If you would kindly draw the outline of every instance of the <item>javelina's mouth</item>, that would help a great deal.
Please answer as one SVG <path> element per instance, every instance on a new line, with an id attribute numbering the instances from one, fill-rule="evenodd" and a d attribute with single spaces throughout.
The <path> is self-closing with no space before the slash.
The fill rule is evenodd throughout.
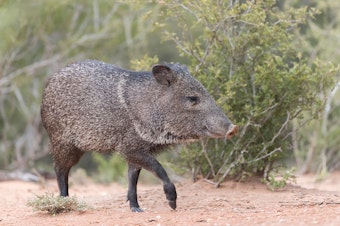
<path id="1" fill-rule="evenodd" d="M 185 136 L 179 135 L 173 134 L 175 133 L 168 132 L 165 137 L 165 140 L 170 141 L 170 143 L 175 143 L 190 142 L 199 140 L 199 136 L 195 135 L 191 135 Z"/>
<path id="2" fill-rule="evenodd" d="M 209 127 L 205 126 L 203 130 L 206 136 L 212 138 L 225 138 L 229 139 L 233 137 L 236 133 L 237 134 L 239 129 L 237 125 L 235 125 L 231 124 L 231 125 L 226 133 L 225 134 L 225 130 L 223 131 L 217 131 L 209 129 Z"/>
<path id="3" fill-rule="evenodd" d="M 231 127 L 226 134 L 226 138 L 229 139 L 233 137 L 234 135 L 238 133 L 238 126 L 236 125 L 232 125 Z"/>
<path id="4" fill-rule="evenodd" d="M 209 129 L 206 125 L 203 130 L 206 137 L 213 138 L 221 138 L 225 137 L 225 132 L 219 132 Z"/>

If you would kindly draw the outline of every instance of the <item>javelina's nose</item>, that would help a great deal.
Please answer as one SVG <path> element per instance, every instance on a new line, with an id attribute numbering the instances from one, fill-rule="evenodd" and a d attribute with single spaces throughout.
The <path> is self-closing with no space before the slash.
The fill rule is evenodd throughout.
<path id="1" fill-rule="evenodd" d="M 228 139 L 232 138 L 236 133 L 237 135 L 238 130 L 238 126 L 236 125 L 231 124 L 229 128 L 229 129 L 226 134 L 226 138 Z"/>

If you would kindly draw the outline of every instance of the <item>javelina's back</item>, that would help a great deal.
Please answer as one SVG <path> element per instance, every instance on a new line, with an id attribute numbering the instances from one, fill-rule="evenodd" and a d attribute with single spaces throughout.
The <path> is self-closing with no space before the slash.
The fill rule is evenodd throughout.
<path id="1" fill-rule="evenodd" d="M 124 133 L 129 126 L 128 114 L 119 100 L 118 87 L 126 77 L 128 72 L 115 66 L 97 61 L 85 61 L 69 65 L 50 77 L 45 88 L 41 110 L 43 123 L 50 137 L 52 143 L 60 142 L 73 143 L 76 147 L 85 151 L 91 150 L 102 151 L 112 151 L 114 146 Z"/>

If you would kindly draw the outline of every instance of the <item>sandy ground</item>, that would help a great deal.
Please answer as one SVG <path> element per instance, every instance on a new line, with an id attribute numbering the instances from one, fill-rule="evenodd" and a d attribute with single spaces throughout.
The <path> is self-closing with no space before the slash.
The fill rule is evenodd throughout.
<path id="1" fill-rule="evenodd" d="M 249 182 L 245 183 L 229 182 L 224 183 L 222 187 L 217 189 L 212 185 L 202 180 L 195 183 L 188 181 L 176 184 L 178 196 L 177 211 L 172 211 L 168 206 L 161 185 L 140 185 L 138 193 L 141 207 L 146 211 L 142 213 L 134 213 L 130 212 L 126 198 L 126 187 L 116 184 L 104 185 L 89 183 L 83 185 L 77 184 L 72 185 L 70 189 L 71 195 L 75 195 L 81 200 L 87 203 L 92 208 L 82 213 L 74 212 L 52 216 L 42 212 L 33 212 L 32 208 L 26 205 L 28 199 L 35 198 L 34 194 L 42 195 L 48 192 L 58 194 L 55 180 L 48 181 L 45 186 L 35 183 L 15 181 L 0 182 L 0 194 L 2 198 L 0 205 L 0 225 L 58 225 L 62 226 L 69 225 L 194 225 L 301 225 L 335 225 L 340 225 L 340 172 L 331 174 L 324 182 L 315 183 L 315 177 L 311 175 L 297 176 L 297 185 L 288 185 L 284 190 L 273 192 L 267 189 L 265 185 L 257 182 Z"/>

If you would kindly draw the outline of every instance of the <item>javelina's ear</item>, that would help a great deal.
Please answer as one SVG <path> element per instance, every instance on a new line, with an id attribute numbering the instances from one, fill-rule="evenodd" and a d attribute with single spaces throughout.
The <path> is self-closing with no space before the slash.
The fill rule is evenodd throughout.
<path id="1" fill-rule="evenodd" d="M 170 86 L 176 81 L 176 77 L 173 72 L 168 66 L 164 65 L 161 65 L 157 64 L 159 65 L 154 65 L 152 69 L 152 73 L 156 80 L 159 84 L 164 85 L 169 87 Z"/>

